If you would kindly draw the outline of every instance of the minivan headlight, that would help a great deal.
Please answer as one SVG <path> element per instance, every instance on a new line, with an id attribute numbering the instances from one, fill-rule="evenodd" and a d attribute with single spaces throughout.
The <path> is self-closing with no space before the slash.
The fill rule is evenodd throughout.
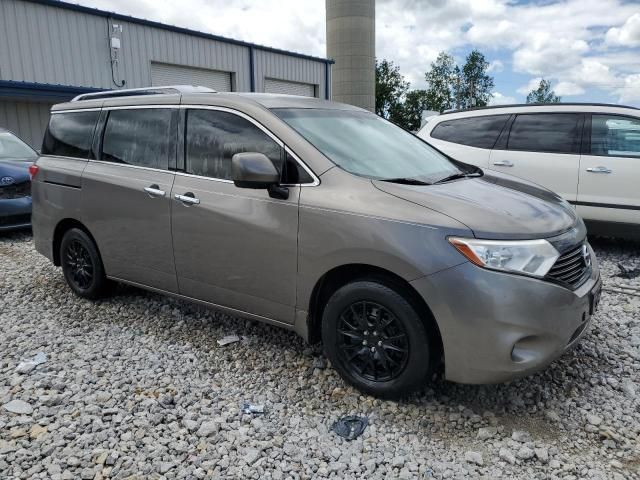
<path id="1" fill-rule="evenodd" d="M 463 255 L 471 262 L 481 267 L 503 271 L 520 273 L 537 277 L 544 277 L 561 254 L 546 240 L 500 241 L 449 237 L 449 242 Z"/>

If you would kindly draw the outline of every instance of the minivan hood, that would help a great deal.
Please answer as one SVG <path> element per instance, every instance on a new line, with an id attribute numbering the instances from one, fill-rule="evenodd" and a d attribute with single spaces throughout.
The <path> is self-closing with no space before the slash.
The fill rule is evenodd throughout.
<path id="1" fill-rule="evenodd" d="M 552 192 L 536 185 L 510 176 L 491 173 L 478 178 L 467 178 L 441 184 L 420 186 L 399 184 L 384 181 L 374 180 L 373 184 L 384 192 L 447 215 L 465 224 L 477 238 L 492 239 L 524 239 L 552 237 L 561 234 L 574 226 L 577 220 L 574 210 L 568 203 Z"/>

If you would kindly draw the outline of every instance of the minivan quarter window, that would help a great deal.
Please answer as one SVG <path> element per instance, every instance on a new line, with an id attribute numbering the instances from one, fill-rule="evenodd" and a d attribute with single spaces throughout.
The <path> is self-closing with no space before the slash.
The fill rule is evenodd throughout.
<path id="1" fill-rule="evenodd" d="M 489 149 L 493 148 L 502 130 L 510 115 L 494 115 L 490 116 L 485 116 L 456 119 L 440 122 L 431 133 L 431 137 L 437 139 L 468 146 Z"/>
<path id="2" fill-rule="evenodd" d="M 121 109 L 109 111 L 103 135 L 100 159 L 104 161 L 165 170 L 169 168 L 169 154 L 174 154 L 171 147 L 175 142 L 171 139 L 175 138 L 174 119 L 178 110 L 174 109 L 154 108 L 144 109 Z"/>
<path id="3" fill-rule="evenodd" d="M 595 114 L 592 116 L 591 131 L 591 153 L 594 155 L 624 157 L 640 157 L 640 118 Z"/>
<path id="4" fill-rule="evenodd" d="M 49 155 L 72 157 L 84 159 L 89 158 L 89 154 L 91 147 L 94 131 L 100 112 L 98 111 L 85 111 L 83 112 L 75 112 L 53 113 L 50 118 L 49 124 L 44 137 L 42 148 L 42 154 Z"/>
<path id="5" fill-rule="evenodd" d="M 510 131 L 508 142 L 508 150 L 516 150 L 536 152 L 561 153 L 580 153 L 582 115 L 572 113 L 537 113 L 535 114 L 520 114 L 515 118 Z"/>

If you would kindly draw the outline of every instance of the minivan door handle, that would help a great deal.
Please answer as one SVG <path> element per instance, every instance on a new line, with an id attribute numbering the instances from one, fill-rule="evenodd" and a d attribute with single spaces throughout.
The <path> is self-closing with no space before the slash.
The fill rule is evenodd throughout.
<path id="1" fill-rule="evenodd" d="M 590 167 L 586 169 L 587 172 L 594 173 L 602 173 L 607 174 L 612 173 L 612 170 L 604 166 L 600 166 L 596 167 Z"/>
<path id="2" fill-rule="evenodd" d="M 503 161 L 499 161 L 493 162 L 493 165 L 497 166 L 512 167 L 514 166 L 513 162 L 506 160 L 501 160 Z"/>
<path id="3" fill-rule="evenodd" d="M 175 195 L 175 199 L 180 201 L 184 204 L 191 205 L 196 205 L 200 203 L 200 201 L 197 197 L 196 199 L 195 196 L 192 192 L 188 192 L 183 195 L 177 194 Z"/>
<path id="4" fill-rule="evenodd" d="M 145 187 L 144 190 L 149 196 L 154 197 L 163 197 L 167 194 L 166 193 L 163 189 L 162 191 L 157 184 L 153 184 L 148 187 Z"/>

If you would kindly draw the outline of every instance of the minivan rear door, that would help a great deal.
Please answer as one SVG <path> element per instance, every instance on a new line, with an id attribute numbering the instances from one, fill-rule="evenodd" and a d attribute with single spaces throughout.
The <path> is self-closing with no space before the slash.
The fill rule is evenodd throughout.
<path id="1" fill-rule="evenodd" d="M 582 131 L 584 115 L 577 113 L 527 113 L 516 115 L 508 129 L 501 136 L 490 155 L 489 168 L 523 178 L 548 188 L 571 202 L 575 202 L 577 198 L 578 180 Z"/>
<path id="2" fill-rule="evenodd" d="M 577 210 L 580 215 L 590 220 L 640 224 L 640 117 L 594 113 L 586 124 L 585 135 L 589 138 L 587 150 L 582 156 L 580 168 Z"/>
<path id="3" fill-rule="evenodd" d="M 89 160 L 83 176 L 82 197 L 85 224 L 96 240 L 108 276 L 175 293 L 177 288 L 170 223 L 170 193 L 176 174 L 169 168 L 175 165 L 175 156 L 178 109 L 169 107 L 155 108 L 146 107 L 116 108 L 104 110 L 100 125 L 103 129 L 95 147 L 97 160 Z"/>
<path id="4" fill-rule="evenodd" d="M 290 186 L 288 199 L 272 198 L 266 189 L 237 188 L 231 179 L 231 159 L 235 153 L 244 152 L 264 153 L 281 170 L 285 152 L 283 145 L 249 117 L 241 113 L 220 107 L 198 108 L 185 109 L 181 122 L 187 130 L 180 137 L 185 140 L 178 158 L 182 156 L 184 173 L 177 172 L 172 194 L 172 226 L 175 260 L 180 293 L 185 296 L 286 323 L 293 323 L 296 291 L 299 186 Z"/>

